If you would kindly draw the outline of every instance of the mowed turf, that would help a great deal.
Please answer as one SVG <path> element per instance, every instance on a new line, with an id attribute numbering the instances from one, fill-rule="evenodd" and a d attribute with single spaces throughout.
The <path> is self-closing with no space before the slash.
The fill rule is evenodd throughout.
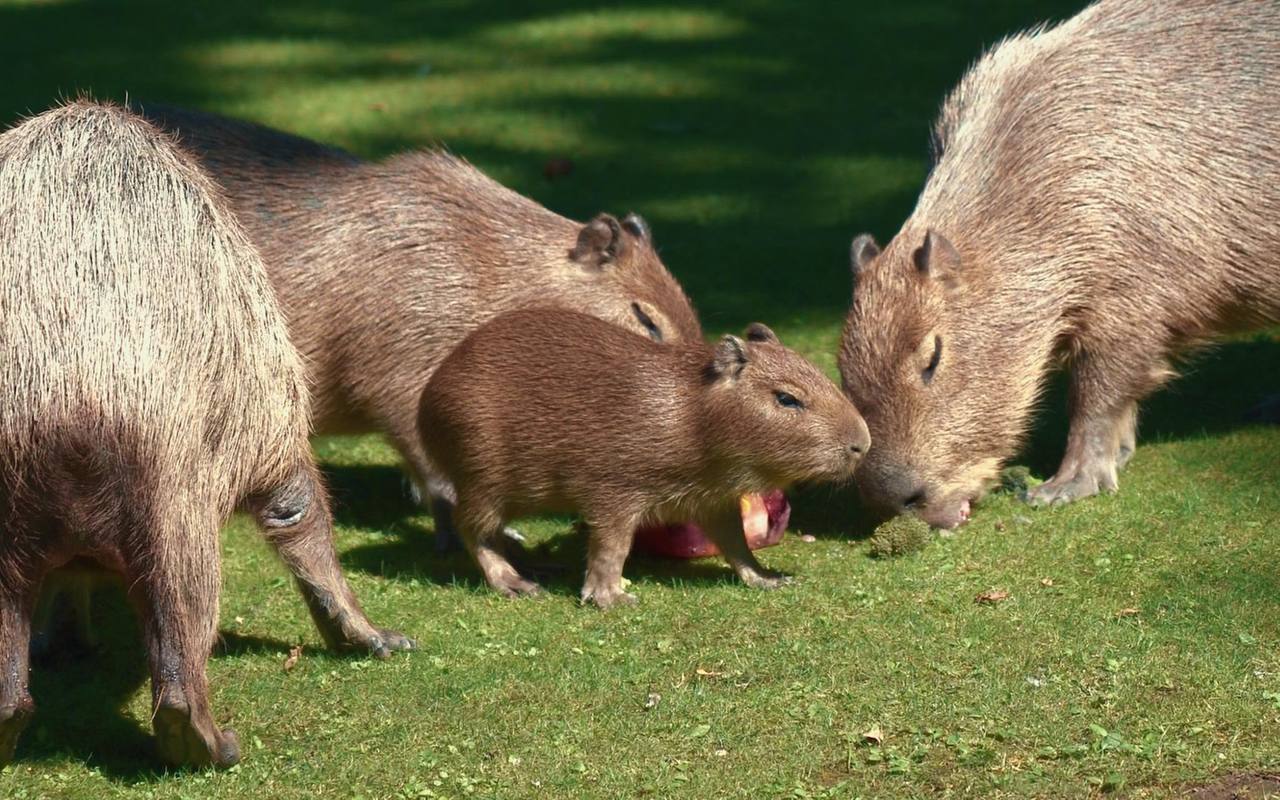
<path id="1" fill-rule="evenodd" d="M 486 590 L 466 556 L 434 553 L 431 520 L 407 499 L 394 452 L 374 436 L 316 442 L 334 489 L 342 562 L 371 617 L 416 635 L 421 650 L 380 662 L 326 652 L 285 572 L 247 520 L 237 519 L 224 533 L 223 643 L 208 664 L 217 719 L 239 732 L 244 762 L 227 772 L 163 772 L 150 739 L 149 694 L 136 627 L 121 598 L 104 592 L 96 614 L 107 647 L 89 658 L 62 657 L 32 674 L 38 714 L 0 780 L 0 798 L 977 797 L 1175 796 L 1191 784 L 1280 765 L 1280 429 L 1244 426 L 1244 411 L 1280 385 L 1280 336 L 1261 334 L 1234 340 L 1189 363 L 1185 377 L 1145 406 L 1141 444 L 1117 495 L 1039 512 L 1004 494 L 988 498 L 965 529 L 910 556 L 885 561 L 868 557 L 869 521 L 850 494 L 816 486 L 796 492 L 792 535 L 761 559 L 798 577 L 793 586 L 767 594 L 743 588 L 720 562 L 631 561 L 627 571 L 641 604 L 605 614 L 577 605 L 585 548 L 564 519 L 523 521 L 548 597 L 508 603 Z M 909 212 L 925 176 L 929 122 L 943 95 L 982 49 L 1021 27 L 1077 11 L 1076 2 L 921 2 L 817 4 L 756 0 L 720 4 L 544 2 L 522 6 L 454 2 L 90 3 L 0 1 L 6 79 L 0 82 L 0 123 L 86 89 L 101 97 L 165 100 L 254 119 L 376 156 L 441 142 L 504 182 L 573 218 L 634 209 L 648 218 L 667 263 L 691 293 L 710 336 L 762 319 L 835 377 L 834 353 L 848 296 L 847 241 L 864 229 L 886 241 Z M 1018 459 L 1045 477 L 1056 464 L 1065 429 L 1061 392 L 1051 392 L 1028 450 Z M 573 173 L 550 181 L 542 174 L 549 159 L 572 159 Z"/>

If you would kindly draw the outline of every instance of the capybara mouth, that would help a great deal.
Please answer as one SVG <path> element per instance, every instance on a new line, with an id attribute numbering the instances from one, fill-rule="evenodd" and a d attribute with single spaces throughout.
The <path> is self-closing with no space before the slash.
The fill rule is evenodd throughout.
<path id="1" fill-rule="evenodd" d="M 957 528 L 968 521 L 971 515 L 972 506 L 971 497 L 961 497 L 932 502 L 921 509 L 918 515 L 933 527 L 944 530 L 952 530 Z"/>
<path id="2" fill-rule="evenodd" d="M 683 559 L 701 558 L 719 554 L 719 550 L 696 523 L 687 522 L 665 525 L 646 526 L 637 530 L 632 551 L 650 556 Z M 776 490 L 762 495 L 745 495 L 741 502 L 743 530 L 749 549 L 756 550 L 778 544 L 783 537 L 791 512 L 790 504 L 782 490 Z"/>

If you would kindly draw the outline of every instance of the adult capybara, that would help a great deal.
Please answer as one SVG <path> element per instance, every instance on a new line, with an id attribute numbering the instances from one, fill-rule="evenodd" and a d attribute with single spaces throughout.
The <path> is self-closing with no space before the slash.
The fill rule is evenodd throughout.
<path id="1" fill-rule="evenodd" d="M 1031 492 L 1033 503 L 1067 502 L 1117 487 L 1117 471 L 1134 451 L 1138 401 L 1169 378 L 1174 354 L 1224 333 L 1280 317 L 1280 4 L 1255 0 L 1103 0 L 1061 25 L 1011 37 L 983 56 L 946 101 L 936 126 L 934 166 L 913 213 L 882 253 L 868 235 L 854 239 L 851 257 L 856 286 L 838 358 L 846 390 L 866 416 L 875 444 L 857 478 L 866 497 L 889 510 L 915 509 L 936 527 L 955 527 L 1021 440 L 1047 373 L 1061 360 L 1070 366 L 1070 432 L 1057 475 Z"/>
<path id="2" fill-rule="evenodd" d="M 538 587 L 519 574 L 496 545 L 505 521 L 534 512 L 579 513 L 590 528 L 587 576 L 581 597 L 602 607 L 635 600 L 622 588 L 622 569 L 638 525 L 691 520 L 701 525 L 744 583 L 771 588 L 782 578 L 761 568 L 747 546 L 740 517 L 739 497 L 805 480 L 848 479 L 869 444 L 867 427 L 852 404 L 815 366 L 781 344 L 768 328 L 757 323 L 748 329 L 748 342 L 729 335 L 713 346 L 697 340 L 664 345 L 592 317 L 567 310 L 522 310 L 497 317 L 467 337 L 437 369 L 422 394 L 419 422 L 426 453 L 458 491 L 457 520 L 461 536 L 492 587 L 510 596 L 536 592 Z"/>
<path id="3" fill-rule="evenodd" d="M 701 339 L 699 322 L 685 294 L 657 256 L 647 224 L 634 214 L 619 221 L 605 213 L 584 225 L 565 218 L 500 185 L 458 157 L 432 150 L 410 152 L 370 164 L 344 152 L 270 129 L 209 114 L 151 106 L 142 112 L 181 138 L 222 185 L 263 258 L 297 346 L 306 359 L 317 433 L 383 432 L 406 460 L 418 486 L 432 495 L 437 532 L 450 530 L 449 488 L 430 476 L 415 429 L 418 395 L 435 368 L 468 333 L 498 313 L 533 306 L 556 306 L 588 313 L 666 342 Z"/>
<path id="4" fill-rule="evenodd" d="M 220 526 L 238 505 L 251 510 L 296 577 L 315 620 L 329 644 L 385 654 L 412 644 L 402 636 L 373 627 L 360 609 L 336 562 L 326 495 L 312 462 L 307 439 L 308 400 L 299 357 L 291 345 L 260 260 L 214 185 L 167 135 L 123 109 L 80 100 L 31 119 L 0 135 L 0 762 L 8 761 L 34 707 L 27 684 L 31 613 L 46 573 L 83 557 L 120 574 L 142 621 L 152 680 L 154 726 L 163 758 L 176 764 L 233 764 L 239 756 L 234 732 L 217 728 L 209 704 L 204 666 L 217 632 Z"/>

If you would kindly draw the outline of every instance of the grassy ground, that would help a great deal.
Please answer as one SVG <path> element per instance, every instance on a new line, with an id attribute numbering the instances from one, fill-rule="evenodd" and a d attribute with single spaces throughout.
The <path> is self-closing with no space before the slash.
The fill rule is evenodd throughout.
<path id="1" fill-rule="evenodd" d="M 104 597 L 98 615 L 112 642 L 103 654 L 38 669 L 32 681 L 40 712 L 0 781 L 0 797 L 649 797 L 1166 796 L 1219 774 L 1275 768 L 1280 759 L 1279 430 L 1240 426 L 1241 412 L 1278 384 L 1280 339 L 1261 335 L 1224 345 L 1146 407 L 1142 447 L 1122 478 L 1122 494 L 1037 513 L 1007 496 L 991 497 L 961 534 L 891 562 L 867 557 L 866 523 L 851 499 L 814 488 L 796 497 L 795 526 L 818 541 L 791 536 L 762 559 L 799 577 L 795 587 L 762 595 L 735 584 L 722 564 L 633 561 L 628 570 L 642 604 L 605 615 L 575 604 L 584 547 L 560 520 L 528 521 L 524 529 L 545 547 L 547 598 L 511 604 L 484 591 L 466 558 L 433 554 L 430 521 L 405 500 L 393 453 L 373 437 L 318 442 L 338 497 L 342 559 L 371 616 L 417 635 L 422 650 L 381 664 L 326 653 L 281 567 L 243 519 L 227 529 L 222 647 L 208 665 L 218 717 L 238 730 L 246 758 L 228 773 L 160 773 L 154 765 L 138 636 L 119 598 Z M 887 240 L 908 212 L 924 176 L 928 122 L 945 90 L 984 46 L 1017 27 L 1075 11 L 1073 2 L 859 2 L 807 5 L 771 0 L 710 4 L 632 2 L 606 11 L 589 2 L 547 0 L 522 11 L 463 2 L 146 4 L 1 1 L 0 18 L 7 77 L 0 84 L 0 123 L 80 89 L 193 105 L 261 120 L 376 156 L 439 141 L 546 205 L 581 219 L 601 209 L 645 213 L 672 269 L 687 286 L 712 334 L 761 318 L 830 371 L 848 291 L 845 253 L 850 235 L 866 228 Z M 1054 400 L 1023 460 L 1044 475 L 1060 452 L 1064 424 Z M 548 183 L 542 165 L 559 156 L 575 160 L 573 175 Z M 996 606 L 974 602 L 991 588 L 1010 594 Z M 305 647 L 294 670 L 281 666 L 296 643 Z"/>

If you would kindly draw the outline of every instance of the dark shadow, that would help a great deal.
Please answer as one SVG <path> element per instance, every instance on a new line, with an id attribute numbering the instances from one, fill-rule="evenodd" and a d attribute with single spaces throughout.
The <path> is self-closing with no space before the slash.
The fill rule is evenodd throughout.
<path id="1" fill-rule="evenodd" d="M 341 525 L 375 529 L 388 532 L 400 532 L 429 539 L 427 532 L 408 518 L 425 513 L 415 503 L 410 493 L 404 470 L 396 466 L 373 465 L 342 465 L 322 464 L 321 468 L 330 491 L 335 522 Z"/>
<path id="2" fill-rule="evenodd" d="M 56 639 L 48 657 L 32 667 L 31 689 L 37 708 L 34 718 L 19 742 L 16 760 L 24 763 L 67 758 L 93 766 L 109 777 L 130 782 L 155 775 L 160 766 L 150 728 L 121 713 L 124 705 L 149 678 L 144 648 L 136 618 L 120 590 L 106 589 L 94 593 L 93 626 L 101 644 L 96 649 L 68 654 L 59 650 L 60 639 Z"/>
<path id="3" fill-rule="evenodd" d="M 280 640 L 254 635 L 246 635 L 230 631 L 221 630 L 214 647 L 213 656 L 218 657 L 249 655 L 275 655 L 283 658 L 287 656 L 294 645 Z"/>

